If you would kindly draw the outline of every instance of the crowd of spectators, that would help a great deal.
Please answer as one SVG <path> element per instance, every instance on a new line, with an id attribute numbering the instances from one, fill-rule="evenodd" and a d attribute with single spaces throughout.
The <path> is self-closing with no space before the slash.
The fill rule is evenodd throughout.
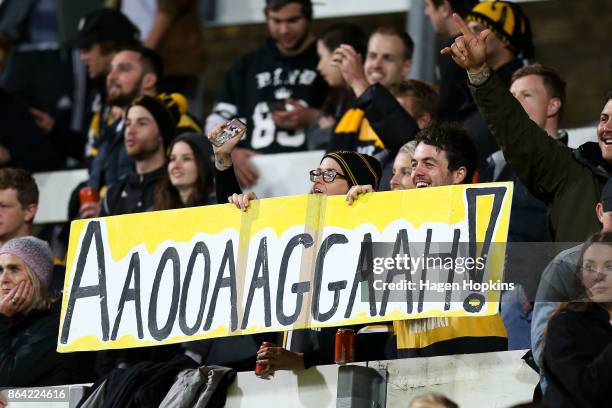
<path id="1" fill-rule="evenodd" d="M 507 1 L 425 0 L 425 12 L 437 34 L 445 38 L 437 60 L 436 85 L 408 78 L 416 45 L 402 27 L 380 26 L 368 33 L 359 25 L 338 22 L 315 34 L 311 0 L 267 0 L 264 9 L 269 37 L 259 48 L 237 58 L 228 70 L 211 112 L 204 118 L 189 108 L 196 99 L 197 77 L 203 71 L 202 31 L 196 17 L 198 0 L 150 1 L 154 9 L 141 10 L 132 2 L 79 1 L 72 8 L 50 0 L 5 0 L 0 2 L 0 387 L 96 382 L 89 404 L 105 400 L 119 405 L 136 401 L 127 396 L 119 369 L 130 369 L 130 386 L 150 374 L 165 384 L 184 369 L 196 370 L 198 365 L 222 365 L 236 370 L 253 370 L 257 362 L 267 368 L 258 375 L 268 378 L 277 370 L 304 370 L 314 365 L 332 363 L 335 328 L 294 330 L 284 340 L 275 334 L 240 336 L 143 349 L 113 350 L 99 353 L 55 353 L 64 272 L 61 259 L 54 259 L 49 244 L 33 236 L 39 192 L 31 173 L 79 167 L 88 169 L 89 179 L 74 189 L 69 217 L 75 219 L 230 203 L 247 212 L 259 176 L 250 159 L 255 155 L 325 150 L 318 167 L 303 176 L 311 178 L 311 194 L 346 195 L 347 206 L 360 199 L 360 194 L 497 181 L 515 182 L 509 228 L 509 242 L 586 242 L 556 255 L 544 271 L 531 271 L 541 277 L 535 300 L 518 284 L 513 292 L 505 292 L 499 313 L 485 317 L 432 318 L 388 322 L 387 328 L 375 336 L 358 336 L 357 360 L 425 357 L 531 348 L 540 380 L 533 399 L 556 407 L 603 407 L 612 405 L 612 92 L 603 101 L 594 141 L 574 149 L 567 147 L 567 133 L 559 126 L 565 106 L 565 79 L 553 68 L 533 61 L 535 47 L 529 19 L 518 4 Z M 215 141 L 235 117 L 247 125 L 242 135 L 220 145 Z M 410 406 L 458 406 L 435 393 L 414 400 Z M 78 56 L 87 69 L 87 79 L 70 80 L 79 76 L 69 57 Z M 166 393 L 142 393 L 137 398 L 152 398 L 158 405 Z M 96 199 L 78 202 L 84 188 L 95 192 Z"/>

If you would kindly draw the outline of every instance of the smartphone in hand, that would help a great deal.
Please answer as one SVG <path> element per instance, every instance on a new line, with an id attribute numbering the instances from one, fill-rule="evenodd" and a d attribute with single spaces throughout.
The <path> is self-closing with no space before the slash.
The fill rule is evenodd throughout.
<path id="1" fill-rule="evenodd" d="M 242 137 L 242 136 L 246 130 L 246 126 L 243 122 L 238 119 L 232 119 L 222 130 L 218 136 L 211 141 L 216 147 L 220 147 L 229 140 L 235 137 Z"/>

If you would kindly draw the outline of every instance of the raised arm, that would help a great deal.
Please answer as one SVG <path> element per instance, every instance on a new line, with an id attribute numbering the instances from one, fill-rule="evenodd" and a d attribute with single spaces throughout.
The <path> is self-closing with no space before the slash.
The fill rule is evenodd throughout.
<path id="1" fill-rule="evenodd" d="M 451 46 L 442 49 L 441 53 L 450 55 L 456 63 L 467 71 L 470 91 L 492 134 L 502 150 L 507 161 L 531 193 L 547 203 L 551 202 L 570 174 L 578 175 L 585 168 L 575 160 L 571 150 L 552 139 L 547 133 L 531 120 L 520 104 L 512 95 L 508 89 L 486 64 L 486 40 L 491 30 L 485 30 L 477 34 L 471 32 L 462 18 L 454 13 L 453 17 L 462 33 Z"/>

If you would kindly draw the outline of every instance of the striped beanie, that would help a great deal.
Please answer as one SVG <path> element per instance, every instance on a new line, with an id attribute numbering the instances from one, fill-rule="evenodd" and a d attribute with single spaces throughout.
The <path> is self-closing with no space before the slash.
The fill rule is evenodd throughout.
<path id="1" fill-rule="evenodd" d="M 477 4 L 466 17 L 467 22 L 473 21 L 478 23 L 493 31 L 497 38 L 507 46 L 515 53 L 517 57 L 526 58 L 533 58 L 534 48 L 529 20 L 523 12 L 519 5 L 506 1 L 495 1 L 485 1 Z"/>
<path id="2" fill-rule="evenodd" d="M 355 185 L 372 185 L 375 190 L 377 190 L 381 178 L 382 170 L 380 162 L 375 158 L 371 156 L 352 151 L 337 151 L 326 154 L 322 159 L 330 158 L 336 161 L 342 169 L 346 175 L 349 188 Z"/>

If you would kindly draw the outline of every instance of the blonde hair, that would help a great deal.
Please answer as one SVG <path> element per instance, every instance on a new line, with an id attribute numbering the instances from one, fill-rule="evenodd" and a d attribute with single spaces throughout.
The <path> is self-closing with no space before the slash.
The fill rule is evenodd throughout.
<path id="1" fill-rule="evenodd" d="M 416 147 L 417 144 L 415 140 L 411 140 L 413 141 L 408 142 L 401 146 L 398 152 L 399 153 L 405 153 L 409 154 L 413 157 Z"/>
<path id="2" fill-rule="evenodd" d="M 443 395 L 438 393 L 430 392 L 416 397 L 410 402 L 409 408 L 458 408 L 457 404 Z"/>

